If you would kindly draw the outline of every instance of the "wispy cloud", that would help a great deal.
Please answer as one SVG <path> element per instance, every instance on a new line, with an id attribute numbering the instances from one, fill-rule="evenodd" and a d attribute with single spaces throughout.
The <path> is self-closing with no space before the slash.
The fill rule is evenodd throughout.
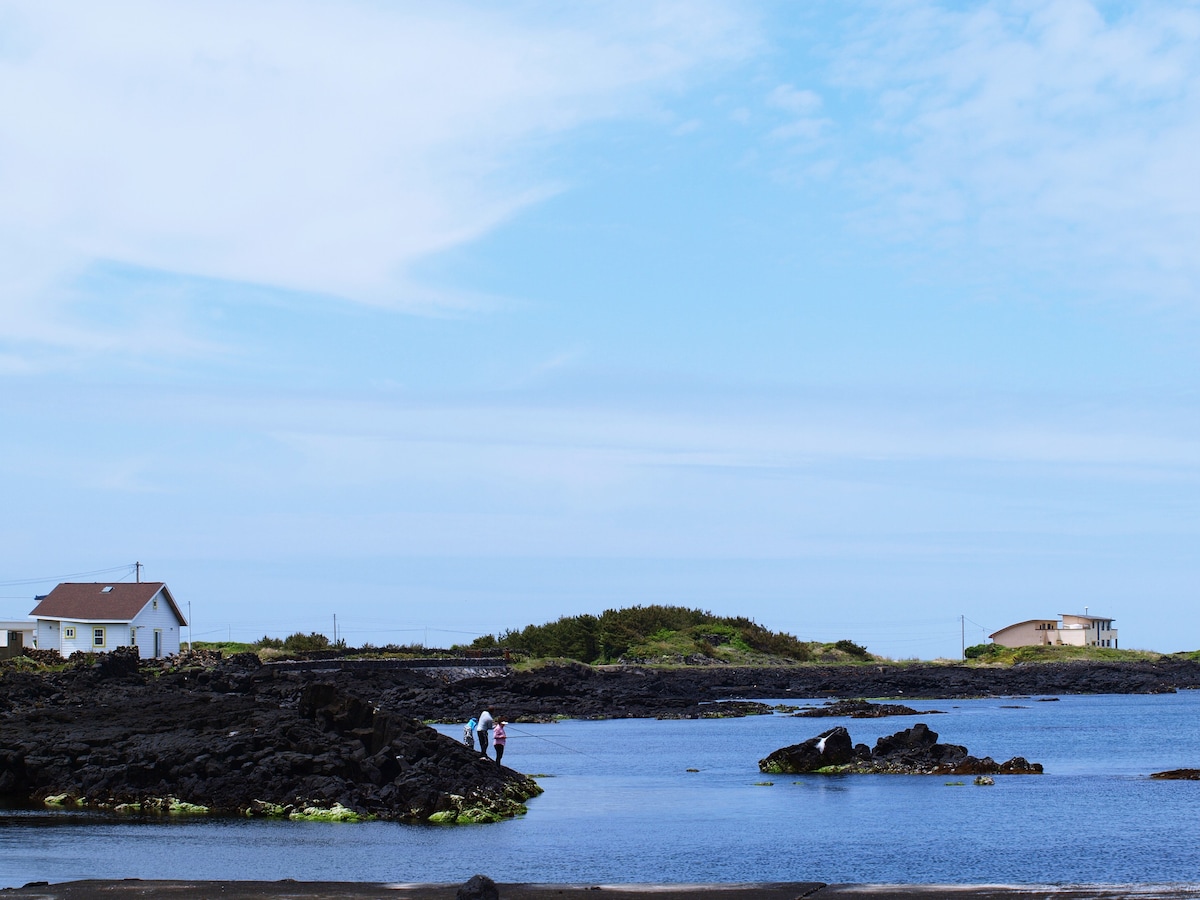
<path id="1" fill-rule="evenodd" d="M 1082 0 L 1033 4 L 1009 0 L 961 5 L 918 1 L 857 8 L 846 15 L 839 38 L 828 41 L 826 82 L 815 89 L 838 94 L 839 102 L 823 110 L 833 121 L 816 153 L 836 165 L 856 201 L 857 224 L 920 254 L 924 245 L 959 251 L 963 269 L 992 277 L 1032 272 L 1072 289 L 1154 301 L 1191 302 L 1200 287 L 1200 259 L 1193 250 L 1200 225 L 1200 181 L 1194 177 L 1194 149 L 1200 142 L 1200 9 L 1172 3 L 1103 6 Z M 785 84 L 769 92 L 765 102 L 778 108 L 781 97 L 801 101 L 808 95 Z M 811 110 L 793 109 L 796 124 L 807 137 Z"/>
<path id="2" fill-rule="evenodd" d="M 363 2 L 219 2 L 208 4 L 124 0 L 100 7 L 19 2 L 4 3 L 5 39 L 0 49 L 0 196 L 0 245 L 5 246 L 2 337 L 24 343 L 103 341 L 105 328 L 81 329 L 69 313 L 71 281 L 97 261 L 274 287 L 387 307 L 420 310 L 464 301 L 416 282 L 411 268 L 424 258 L 476 238 L 562 187 L 554 175 L 530 164 L 546 142 L 587 122 L 648 111 L 661 93 L 679 87 L 710 63 L 739 57 L 754 40 L 751 26 L 722 3 L 573 4 L 570 13 L 536 2 L 502 10 L 471 4 L 404 5 Z"/>

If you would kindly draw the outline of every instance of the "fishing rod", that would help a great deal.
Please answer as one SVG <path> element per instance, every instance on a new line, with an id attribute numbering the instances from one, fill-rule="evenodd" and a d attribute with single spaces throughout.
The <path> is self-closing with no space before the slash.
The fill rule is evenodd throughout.
<path id="1" fill-rule="evenodd" d="M 511 731 L 538 739 L 567 750 L 573 752 L 595 759 L 600 759 L 600 757 L 586 752 L 573 747 L 568 746 L 536 734 L 517 728 L 510 723 L 506 723 L 506 729 Z"/>

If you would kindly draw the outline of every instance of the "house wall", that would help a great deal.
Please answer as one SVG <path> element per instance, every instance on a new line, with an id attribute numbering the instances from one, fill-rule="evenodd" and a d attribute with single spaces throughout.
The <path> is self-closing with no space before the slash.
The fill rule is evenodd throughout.
<path id="1" fill-rule="evenodd" d="M 1118 647 L 1118 630 L 1112 627 L 1112 620 L 1094 619 L 1083 616 L 1063 614 L 1063 630 L 1070 630 L 1074 638 L 1071 643 L 1084 646 Z"/>
<path id="2" fill-rule="evenodd" d="M 61 636 L 57 621 L 51 620 L 38 619 L 36 623 L 36 638 L 38 649 L 52 649 L 62 651 L 60 640 Z"/>
<path id="3" fill-rule="evenodd" d="M 66 658 L 75 652 L 110 652 L 118 647 L 128 645 L 130 641 L 130 632 L 128 623 L 47 620 L 39 619 L 37 625 L 38 648 L 43 649 L 56 649 Z M 94 643 L 94 628 L 103 628 L 103 645 Z M 74 629 L 74 637 L 67 636 L 70 629 Z"/>
<path id="4" fill-rule="evenodd" d="M 992 638 L 993 643 L 1008 647 L 1016 647 L 1055 643 L 1057 632 L 1057 620 L 1034 620 L 1013 625 L 996 632 Z"/>
<path id="5" fill-rule="evenodd" d="M 8 659 L 20 654 L 25 647 L 34 647 L 34 623 L 30 621 L 10 620 L 0 620 L 0 659 Z"/>
<path id="6" fill-rule="evenodd" d="M 136 643 L 141 658 L 152 658 L 155 654 L 155 631 L 161 632 L 160 656 L 177 655 L 180 651 L 181 633 L 180 624 L 173 612 L 170 604 L 160 591 L 158 595 L 140 611 L 130 624 L 136 633 L 132 643 Z"/>
<path id="7" fill-rule="evenodd" d="M 20 647 L 33 647 L 36 633 L 36 625 L 33 621 L 11 620 L 0 620 L 0 647 L 7 647 L 10 643 L 10 633 L 18 631 L 21 635 Z M 17 641 L 12 641 L 13 645 L 17 645 Z"/>

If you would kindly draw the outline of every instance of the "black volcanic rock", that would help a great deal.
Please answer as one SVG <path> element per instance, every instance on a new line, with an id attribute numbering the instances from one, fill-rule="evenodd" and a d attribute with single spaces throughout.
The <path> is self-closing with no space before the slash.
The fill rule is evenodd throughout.
<path id="1" fill-rule="evenodd" d="M 536 783 L 424 725 L 411 711 L 380 706 L 331 682 L 306 681 L 237 659 L 216 668 L 131 677 L 124 663 L 43 676 L 4 671 L 0 684 L 6 710 L 0 722 L 0 797 L 10 802 L 47 802 L 131 811 L 204 808 L 213 812 L 320 817 L 372 817 L 412 821 L 490 821 L 524 811 L 523 801 L 541 792 Z"/>
<path id="2" fill-rule="evenodd" d="M 799 744 L 779 749 L 758 762 L 761 771 L 776 774 L 797 774 L 817 772 L 832 774 L 917 774 L 950 775 L 1042 774 L 1042 766 L 1018 756 L 1000 765 L 989 757 L 980 759 L 970 755 L 964 746 L 938 743 L 938 735 L 921 722 L 913 727 L 879 739 L 871 751 L 863 744 L 853 745 L 846 729 L 838 727 Z"/>
<path id="3" fill-rule="evenodd" d="M 962 698 L 1108 693 L 1160 693 L 1200 687 L 1200 663 L 1185 659 L 1164 659 L 1157 662 L 1091 662 L 1043 663 L 1001 667 L 878 664 L 834 666 L 719 667 L 656 669 L 634 666 L 549 665 L 527 671 L 500 670 L 504 673 L 443 683 L 412 671 L 348 670 L 338 673 L 337 682 L 398 707 L 418 709 L 422 718 L 465 722 L 488 702 L 511 721 L 550 721 L 557 717 L 592 719 L 641 717 L 686 718 L 771 713 L 772 706 L 752 701 L 820 698 L 847 699 L 867 697 Z"/>
<path id="4" fill-rule="evenodd" d="M 829 717 L 874 718 L 893 716 L 907 716 L 944 714 L 938 710 L 919 711 L 901 704 L 885 704 L 875 703 L 862 699 L 848 699 L 829 702 L 823 706 L 799 710 L 792 715 L 796 717 Z"/>
<path id="5" fill-rule="evenodd" d="M 518 810 L 521 799 L 537 792 L 537 785 L 419 724 L 424 721 L 464 722 L 487 705 L 509 722 L 637 717 L 694 718 L 771 713 L 767 700 L 880 697 L 935 698 L 1151 693 L 1200 688 L 1200 663 L 1183 657 L 1151 661 L 1035 663 L 1009 667 L 878 663 L 839 666 L 703 667 L 662 670 L 636 666 L 551 665 L 525 671 L 498 668 L 493 675 L 456 679 L 375 661 L 324 672 L 291 671 L 243 653 L 215 664 L 201 657 L 139 665 L 128 653 L 107 658 L 84 657 L 60 673 L 30 673 L 9 661 L 0 664 L 0 798 L 14 803 L 56 796 L 103 805 L 162 803 L 167 796 L 209 807 L 271 814 L 339 803 L 355 812 L 388 818 L 485 817 Z M 1019 757 L 1001 766 L 988 759 L 976 761 L 987 772 L 1034 770 Z M 860 743 L 851 766 L 872 751 Z"/>

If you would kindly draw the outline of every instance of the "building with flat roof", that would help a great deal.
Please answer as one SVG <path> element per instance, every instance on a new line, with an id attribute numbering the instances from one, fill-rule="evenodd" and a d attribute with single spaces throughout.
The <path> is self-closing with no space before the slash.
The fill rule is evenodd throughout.
<path id="1" fill-rule="evenodd" d="M 1086 614 L 1061 614 L 1055 619 L 1034 619 L 1010 625 L 988 636 L 994 643 L 1006 647 L 1015 647 L 1043 645 L 1092 646 L 1118 648 L 1118 634 L 1111 618 Z"/>

